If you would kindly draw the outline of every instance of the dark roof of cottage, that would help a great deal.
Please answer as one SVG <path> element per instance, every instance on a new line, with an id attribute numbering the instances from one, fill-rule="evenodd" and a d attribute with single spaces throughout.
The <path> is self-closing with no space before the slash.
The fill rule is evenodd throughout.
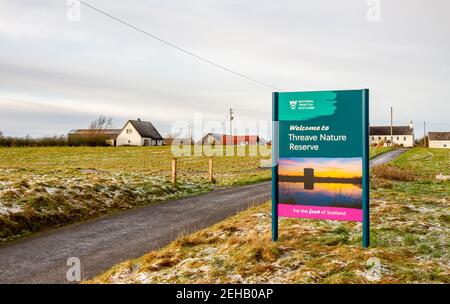
<path id="1" fill-rule="evenodd" d="M 132 120 L 128 121 L 130 122 L 141 136 L 145 138 L 151 138 L 157 140 L 163 140 L 163 138 L 153 125 L 151 122 L 144 121 L 138 120 Z"/>
<path id="2" fill-rule="evenodd" d="M 370 129 L 370 135 L 390 135 L 391 133 L 391 127 L 389 126 L 371 126 Z M 413 133 L 413 129 L 408 126 L 393 126 L 393 135 L 412 135 Z"/>
<path id="3" fill-rule="evenodd" d="M 429 140 L 439 140 L 450 141 L 450 132 L 428 132 Z"/>

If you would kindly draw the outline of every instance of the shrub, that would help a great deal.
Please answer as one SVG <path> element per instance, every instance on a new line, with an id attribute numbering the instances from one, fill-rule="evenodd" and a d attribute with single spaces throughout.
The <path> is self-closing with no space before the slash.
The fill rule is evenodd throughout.
<path id="1" fill-rule="evenodd" d="M 69 146 L 107 146 L 106 141 L 107 138 L 103 136 L 85 137 L 80 137 L 68 138 L 62 135 L 61 136 L 45 137 L 40 138 L 22 137 L 0 137 L 0 147 L 36 147 Z"/>
<path id="2" fill-rule="evenodd" d="M 92 146 L 90 147 L 99 146 L 107 146 L 106 142 L 107 138 L 103 136 L 82 137 L 80 136 L 70 136 L 67 141 L 67 145 L 72 146 Z"/>
<path id="3" fill-rule="evenodd" d="M 9 147 L 29 147 L 52 146 L 67 146 L 67 141 L 65 136 L 56 136 L 50 137 L 34 138 L 28 137 L 0 137 L 0 146 Z"/>
<path id="4" fill-rule="evenodd" d="M 415 178 L 413 172 L 409 170 L 400 168 L 390 165 L 379 165 L 381 166 L 377 166 L 372 169 L 372 173 L 377 177 L 389 180 L 404 181 L 411 181 L 415 180 Z"/>

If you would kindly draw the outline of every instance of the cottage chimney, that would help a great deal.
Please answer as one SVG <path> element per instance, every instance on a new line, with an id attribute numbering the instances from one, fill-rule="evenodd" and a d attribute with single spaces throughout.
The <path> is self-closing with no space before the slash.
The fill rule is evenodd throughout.
<path id="1" fill-rule="evenodd" d="M 136 120 L 140 122 L 142 120 L 139 118 Z"/>
<path id="2" fill-rule="evenodd" d="M 412 130 L 414 127 L 412 119 L 409 124 L 410 129 Z"/>

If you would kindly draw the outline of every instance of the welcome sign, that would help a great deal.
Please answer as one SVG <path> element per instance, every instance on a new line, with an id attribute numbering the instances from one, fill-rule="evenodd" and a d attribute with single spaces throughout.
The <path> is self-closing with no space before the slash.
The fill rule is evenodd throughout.
<path id="1" fill-rule="evenodd" d="M 368 90 L 347 90 L 345 91 L 297 92 L 281 93 L 273 93 L 273 157 L 276 162 L 273 168 L 273 239 L 277 240 L 278 230 L 278 216 L 287 217 L 321 219 L 364 222 L 364 245 L 368 246 L 369 209 L 368 180 L 369 157 L 368 152 Z"/>

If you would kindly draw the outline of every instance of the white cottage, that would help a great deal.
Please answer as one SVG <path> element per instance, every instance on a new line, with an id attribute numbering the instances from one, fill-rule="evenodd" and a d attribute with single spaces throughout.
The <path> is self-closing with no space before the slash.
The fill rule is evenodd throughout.
<path id="1" fill-rule="evenodd" d="M 163 137 L 160 134 L 156 129 L 151 122 L 143 121 L 139 120 L 129 120 L 122 129 L 118 136 L 117 135 L 116 144 L 118 146 L 162 146 L 164 141 Z"/>
<path id="2" fill-rule="evenodd" d="M 428 144 L 429 148 L 445 148 L 450 149 L 450 132 L 429 132 L 428 135 Z"/>
<path id="3" fill-rule="evenodd" d="M 369 139 L 370 145 L 377 145 L 382 143 L 386 146 L 397 145 L 405 147 L 414 147 L 414 134 L 413 123 L 411 122 L 409 126 L 392 126 L 392 137 L 391 134 L 391 126 L 370 126 L 370 137 Z"/>

